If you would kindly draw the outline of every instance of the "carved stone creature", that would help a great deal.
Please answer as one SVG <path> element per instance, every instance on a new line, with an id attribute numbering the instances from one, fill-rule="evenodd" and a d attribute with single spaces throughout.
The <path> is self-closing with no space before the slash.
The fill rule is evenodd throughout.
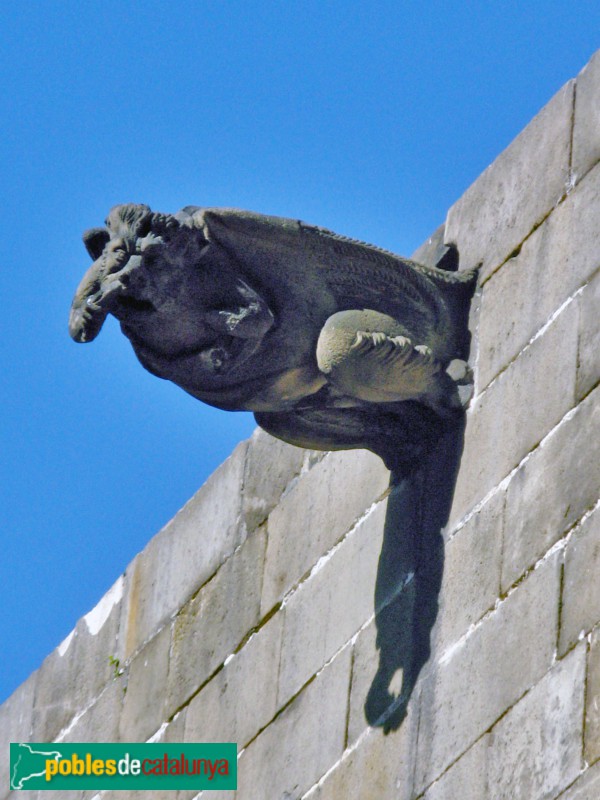
<path id="1" fill-rule="evenodd" d="M 238 210 L 187 207 L 175 215 L 157 214 L 144 205 L 127 204 L 112 208 L 104 227 L 85 232 L 83 241 L 94 261 L 75 293 L 70 318 L 70 334 L 78 342 L 92 341 L 110 312 L 117 318 L 143 366 L 155 375 L 173 381 L 197 399 L 226 410 L 254 410 L 258 424 L 276 437 L 300 446 L 321 449 L 365 447 L 379 453 L 390 467 L 407 470 L 441 428 L 440 419 L 459 415 L 470 396 L 471 378 L 465 360 L 468 348 L 465 315 L 476 277 L 476 272 L 451 272 L 417 264 L 377 248 L 298 221 Z"/>

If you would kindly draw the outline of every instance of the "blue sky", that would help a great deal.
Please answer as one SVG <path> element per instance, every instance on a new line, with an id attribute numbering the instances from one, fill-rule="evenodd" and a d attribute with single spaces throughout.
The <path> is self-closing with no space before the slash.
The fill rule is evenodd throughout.
<path id="1" fill-rule="evenodd" d="M 2 537 L 0 638 L 3 645 L 0 703 L 31 673 L 103 594 L 147 541 L 165 524 L 254 425 L 251 415 L 213 410 L 144 371 L 112 319 L 90 346 L 75 345 L 66 334 L 71 296 L 89 261 L 79 237 L 84 229 L 101 224 L 112 204 L 143 201 L 158 210 L 175 211 L 185 205 L 231 206 L 303 219 L 408 255 L 444 220 L 447 209 L 567 80 L 576 75 L 600 45 L 600 5 L 595 2 L 327 2 L 115 2 L 34 2 L 2 5 L 0 94 L 2 185 L 2 359 L 4 410 L 1 419 L 0 513 Z"/>

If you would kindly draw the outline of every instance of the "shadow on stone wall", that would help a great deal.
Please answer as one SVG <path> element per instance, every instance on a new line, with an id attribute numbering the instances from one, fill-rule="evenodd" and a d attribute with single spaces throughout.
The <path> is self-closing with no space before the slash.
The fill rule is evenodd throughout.
<path id="1" fill-rule="evenodd" d="M 392 474 L 393 490 L 389 498 L 381 553 L 375 590 L 375 617 L 380 664 L 365 701 L 365 715 L 369 725 L 381 727 L 387 733 L 398 728 L 406 715 L 408 703 L 420 672 L 430 657 L 430 635 L 438 613 L 438 601 L 444 566 L 444 547 L 443 530 L 448 521 L 464 441 L 464 418 L 450 426 L 438 443 L 421 463 L 420 469 L 409 477 L 399 478 Z"/>

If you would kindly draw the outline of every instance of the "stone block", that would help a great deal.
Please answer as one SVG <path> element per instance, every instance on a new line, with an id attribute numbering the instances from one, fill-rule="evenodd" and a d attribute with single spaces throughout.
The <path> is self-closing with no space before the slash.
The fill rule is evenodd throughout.
<path id="1" fill-rule="evenodd" d="M 543 443 L 519 469 L 512 478 L 507 489 L 502 584 L 506 590 L 555 543 L 596 501 L 600 493 L 600 390 L 595 390 Z"/>
<path id="2" fill-rule="evenodd" d="M 598 310 L 600 306 L 600 271 L 584 289 L 580 298 L 579 343 L 577 381 L 576 391 L 578 399 L 583 397 L 600 381 L 600 325 L 598 319 Z M 597 225 L 600 227 L 600 218 Z"/>
<path id="3" fill-rule="evenodd" d="M 156 732 L 165 720 L 165 699 L 169 666 L 169 657 L 171 638 L 171 627 L 167 625 L 139 651 L 129 666 L 127 685 L 119 728 L 119 741 L 130 742 L 144 742 Z"/>
<path id="4" fill-rule="evenodd" d="M 266 539 L 265 530 L 261 528 L 253 533 L 244 543 L 222 566 L 216 574 L 180 612 L 174 622 L 168 692 L 168 715 L 172 714 L 188 700 L 238 646 L 259 620 L 260 596 Z"/>
<path id="5" fill-rule="evenodd" d="M 15 800 L 21 796 L 25 800 L 29 800 L 29 798 L 37 800 L 65 800 L 65 790 L 49 790 L 45 789 L 36 793 L 30 792 L 15 792 Z M 87 800 L 90 794 L 80 790 L 69 791 L 68 800 Z"/>
<path id="6" fill-rule="evenodd" d="M 214 741 L 235 741 L 241 751 L 273 718 L 277 710 L 277 686 L 283 617 L 281 612 L 270 619 L 191 701 L 187 709 L 185 729 L 185 741 L 192 742 Z"/>
<path id="7" fill-rule="evenodd" d="M 587 763 L 593 763 L 600 759 L 600 627 L 597 627 L 592 634 L 590 650 L 588 655 L 585 724 L 584 757 Z"/>
<path id="8" fill-rule="evenodd" d="M 365 711 L 365 704 L 379 668 L 379 650 L 377 644 L 377 637 L 378 631 L 376 621 L 374 618 L 358 635 L 353 645 L 352 669 L 349 706 L 347 740 L 347 745 L 352 746 L 368 726 Z M 405 643 L 401 641 L 397 643 L 399 649 L 405 647 Z M 397 597 L 395 603 L 402 602 Z"/>
<path id="9" fill-rule="evenodd" d="M 550 317 L 600 266 L 600 255 L 597 243 L 597 232 L 600 226 L 600 167 L 591 172 L 585 179 L 550 215 L 523 245 L 519 254 L 505 263 L 483 287 L 480 323 L 478 331 L 479 347 L 477 385 L 480 392 L 503 369 L 512 361 Z M 597 318 L 592 316 L 586 329 L 597 330 Z"/>
<path id="10" fill-rule="evenodd" d="M 171 720 L 167 726 L 157 738 L 156 741 L 171 743 L 183 743 L 187 741 L 185 738 L 185 729 L 188 707 L 186 707 L 176 713 L 175 717 Z M 192 742 L 195 740 L 189 740 Z"/>
<path id="11" fill-rule="evenodd" d="M 305 796 L 306 800 L 381 800 L 392 798 L 396 800 L 411 800 L 414 796 L 412 792 L 412 778 L 414 758 L 414 750 L 417 738 L 417 725 L 418 713 L 411 713 L 400 728 L 385 735 L 382 730 L 377 728 L 369 730 L 354 747 L 347 750 L 342 757 L 316 786 Z"/>
<path id="12" fill-rule="evenodd" d="M 582 774 L 557 800 L 597 800 L 600 796 L 600 761 L 593 766 L 585 770 Z"/>
<path id="13" fill-rule="evenodd" d="M 465 637 L 444 653 L 443 658 L 432 668 L 421 684 L 421 711 L 415 781 L 417 793 L 425 788 L 492 726 L 525 692 L 543 676 L 552 663 L 556 642 L 560 576 L 560 553 L 552 555 L 532 573 L 488 616 Z"/>
<path id="14" fill-rule="evenodd" d="M 32 741 L 51 742 L 71 721 L 75 715 L 90 705 L 112 679 L 113 671 L 109 659 L 117 650 L 123 588 L 123 578 L 119 578 L 94 609 L 82 618 L 71 633 L 44 661 L 38 672 L 33 722 Z"/>
<path id="15" fill-rule="evenodd" d="M 462 635 L 488 611 L 492 609 L 500 593 L 500 579 L 502 555 L 503 518 L 505 495 L 504 491 L 498 491 L 487 503 L 462 526 L 446 544 L 439 610 L 432 637 L 433 649 L 439 655 Z"/>
<path id="16" fill-rule="evenodd" d="M 44 796 L 50 800 L 62 800 L 59 798 L 51 798 L 50 796 L 52 793 L 47 790 L 44 790 L 43 795 L 39 792 L 16 790 L 0 796 L 4 800 L 44 800 Z M 73 800 L 81 800 L 76 791 L 73 795 Z"/>
<path id="17" fill-rule="evenodd" d="M 564 575 L 561 608 L 559 651 L 562 655 L 585 633 L 591 630 L 600 620 L 600 581 L 597 577 L 600 573 L 600 507 L 580 525 L 567 545 L 565 556 Z"/>
<path id="18" fill-rule="evenodd" d="M 389 472 L 378 457 L 365 450 L 332 452 L 311 469 L 286 495 L 270 514 L 268 522 L 268 542 L 261 612 L 264 616 L 352 526 L 388 488 Z"/>
<path id="19" fill-rule="evenodd" d="M 455 492 L 451 519 L 453 523 L 459 520 L 480 501 L 525 457 L 560 420 L 574 403 L 577 350 L 577 305 L 571 303 L 551 324 L 488 388 L 483 394 L 477 397 L 468 411 L 463 452 Z"/>
<path id="20" fill-rule="evenodd" d="M 584 175 L 600 160 L 600 51 L 598 51 L 577 77 L 577 84 L 573 138 L 572 168 L 576 179 L 580 179 Z"/>
<path id="21" fill-rule="evenodd" d="M 248 747 L 238 759 L 238 788 L 235 800 L 264 800 L 266 796 L 274 798 L 301 798 L 341 756 L 344 749 L 345 729 L 350 671 L 350 648 L 346 648 L 302 691 Z M 209 800 L 230 800 L 231 792 L 211 792 Z"/>
<path id="22" fill-rule="evenodd" d="M 271 436 L 262 430 L 257 428 L 249 441 L 245 468 L 242 504 L 244 520 L 248 533 L 260 525 L 279 501 L 282 495 L 290 483 L 302 470 L 306 451 L 283 442 Z"/>
<path id="23" fill-rule="evenodd" d="M 552 209 L 564 194 L 568 183 L 574 85 L 574 81 L 569 81 L 550 101 L 497 159 L 482 174 L 449 211 L 446 224 L 446 242 L 457 246 L 462 264 L 471 268 L 482 263 L 481 279 L 485 280 L 499 266 L 503 263 Z"/>
<path id="24" fill-rule="evenodd" d="M 488 751 L 487 768 L 488 796 L 498 800 L 530 800 L 534 798 L 552 798 L 574 781 L 580 771 L 585 675 L 585 647 L 581 646 L 562 661 L 558 662 L 553 668 L 493 729 L 490 735 L 490 747 Z"/>
<path id="25" fill-rule="evenodd" d="M 52 791 L 53 790 L 33 791 L 16 790 L 5 794 L 0 794 L 1 800 L 65 800 L 64 792 Z M 72 791 L 69 796 L 69 800 L 87 800 L 84 792 Z"/>
<path id="26" fill-rule="evenodd" d="M 375 508 L 339 546 L 321 568 L 317 571 L 292 594 L 284 608 L 284 628 L 279 679 L 278 702 L 281 707 L 345 644 L 374 613 L 373 596 L 382 544 L 387 504 L 385 500 Z"/>
<path id="27" fill-rule="evenodd" d="M 452 765 L 424 794 L 423 800 L 481 800 L 486 797 L 498 800 L 530 800 L 534 798 L 552 798 L 576 777 L 580 769 L 582 710 L 584 691 L 584 648 L 580 647 L 559 663 L 485 735 Z"/>
<path id="28" fill-rule="evenodd" d="M 247 442 L 242 442 L 192 498 L 134 560 L 127 571 L 128 590 L 125 614 L 122 658 L 127 659 L 165 623 L 214 573 L 245 537 L 245 528 L 241 520 L 241 502 Z"/>
<path id="29" fill-rule="evenodd" d="M 202 797 L 212 800 L 213 795 L 218 794 L 212 791 L 203 794 L 199 794 L 196 790 L 168 790 L 155 789 L 151 790 L 128 790 L 126 796 L 127 800 L 191 800 Z M 103 791 L 102 793 L 92 797 L 88 800 L 123 800 L 124 791 Z M 231 798 L 234 796 L 229 792 L 227 797 Z M 65 800 L 64 796 L 59 800 Z"/>
<path id="30" fill-rule="evenodd" d="M 100 695 L 90 707 L 86 709 L 82 716 L 78 716 L 60 738 L 60 742 L 94 742 L 98 743 L 119 741 L 119 726 L 120 716 L 125 694 L 126 685 L 125 676 L 117 677 L 106 686 Z"/>
<path id="31" fill-rule="evenodd" d="M 489 745 L 489 735 L 484 735 L 465 753 L 436 781 L 429 787 L 422 797 L 422 800 L 484 800 L 484 798 L 495 798 L 495 795 L 489 793 L 487 777 L 487 756 Z"/>
<path id="32" fill-rule="evenodd" d="M 445 233 L 445 224 L 441 224 L 433 233 L 411 256 L 411 260 L 427 266 L 436 267 L 448 255 L 449 249 L 444 243 Z"/>
<path id="33" fill-rule="evenodd" d="M 37 672 L 33 672 L 29 678 L 16 689 L 13 693 L 0 707 L 0 752 L 3 756 L 0 760 L 0 797 L 4 797 L 4 793 L 8 793 L 9 782 L 9 746 L 11 742 L 28 742 L 33 741 L 31 736 L 32 718 Z M 22 791 L 12 793 L 17 797 L 24 798 L 26 793 Z"/>

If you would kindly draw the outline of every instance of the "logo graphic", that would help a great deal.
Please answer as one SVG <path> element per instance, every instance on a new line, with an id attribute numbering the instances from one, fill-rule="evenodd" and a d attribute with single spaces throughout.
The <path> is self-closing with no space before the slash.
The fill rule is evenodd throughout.
<path id="1" fill-rule="evenodd" d="M 25 785 L 27 781 L 35 778 L 44 777 L 47 771 L 47 765 L 53 761 L 56 763 L 61 756 L 60 751 L 34 750 L 35 746 L 24 743 L 13 745 L 11 742 L 11 770 L 10 789 L 27 789 L 31 788 L 32 784 Z M 13 748 L 15 748 L 15 755 L 13 755 Z"/>
<path id="2" fill-rule="evenodd" d="M 10 743 L 10 790 L 133 790 L 142 789 L 155 790 L 166 789 L 225 790 L 237 788 L 237 744 L 231 743 L 161 744 L 157 743 L 85 744 L 60 744 Z"/>

